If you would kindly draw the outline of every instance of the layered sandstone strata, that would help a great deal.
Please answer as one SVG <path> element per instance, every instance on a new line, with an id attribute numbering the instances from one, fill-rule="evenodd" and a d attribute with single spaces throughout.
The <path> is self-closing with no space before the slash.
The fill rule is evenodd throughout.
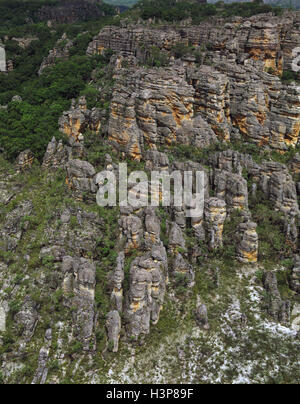
<path id="1" fill-rule="evenodd" d="M 62 116 L 59 120 L 59 130 L 66 135 L 75 142 L 80 142 L 83 138 L 83 134 L 86 130 L 90 130 L 94 132 L 98 133 L 101 127 L 101 122 L 102 114 L 100 109 L 96 108 L 89 110 L 87 107 L 87 102 L 85 96 L 79 98 L 78 102 L 76 104 L 76 100 L 72 100 L 71 110 L 65 111 Z"/>

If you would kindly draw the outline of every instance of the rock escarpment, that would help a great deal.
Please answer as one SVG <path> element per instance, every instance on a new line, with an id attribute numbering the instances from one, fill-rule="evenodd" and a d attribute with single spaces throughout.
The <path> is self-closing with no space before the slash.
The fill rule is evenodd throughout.
<path id="1" fill-rule="evenodd" d="M 180 31 L 171 27 L 167 29 L 142 26 L 136 27 L 105 27 L 88 47 L 87 54 L 101 53 L 105 49 L 114 49 L 123 61 L 118 64 L 116 72 L 116 84 L 114 89 L 109 129 L 109 134 L 114 143 L 119 143 L 120 149 L 135 158 L 139 159 L 145 145 L 178 143 L 183 144 L 194 144 L 198 147 L 207 147 L 218 139 L 228 141 L 238 133 L 240 137 L 260 147 L 270 147 L 284 153 L 290 147 L 297 147 L 299 135 L 300 109 L 299 102 L 300 90 L 298 85 L 282 83 L 279 78 L 284 70 L 290 69 L 293 47 L 300 39 L 295 36 L 292 42 L 287 39 L 287 25 L 294 32 L 299 23 L 299 14 L 291 15 L 287 13 L 284 20 L 285 26 L 279 17 L 257 16 L 246 19 L 237 19 L 219 28 L 209 23 L 205 23 L 199 27 L 186 27 Z M 183 60 L 169 61 L 173 68 L 167 68 L 160 71 L 138 68 L 124 69 L 126 56 L 130 58 L 134 56 L 143 63 L 151 46 L 155 46 L 167 54 L 179 43 L 185 45 L 191 44 L 204 54 L 201 60 L 202 66 L 194 68 L 195 62 L 187 65 Z M 204 44 L 209 44 L 209 50 L 200 48 Z M 118 142 L 116 134 L 117 130 L 122 133 Z M 169 100 L 166 108 L 164 99 Z M 126 111 L 121 118 L 122 109 Z"/>
<path id="2" fill-rule="evenodd" d="M 272 73 L 279 74 L 285 69 L 290 69 L 293 56 L 292 51 L 300 43 L 299 32 L 299 12 L 291 13 L 286 12 L 283 17 L 269 14 L 256 15 L 249 18 L 233 17 L 231 22 L 226 22 L 221 19 L 206 21 L 197 26 L 187 26 L 182 28 L 166 27 L 161 28 L 130 25 L 126 27 L 104 27 L 90 44 L 87 53 L 91 54 L 100 53 L 105 49 L 110 49 L 127 54 L 131 54 L 142 57 L 146 50 L 152 46 L 156 46 L 165 51 L 170 51 L 172 47 L 179 43 L 190 44 L 196 47 L 208 45 L 209 50 L 218 53 L 224 57 L 239 62 L 247 60 L 262 62 L 264 68 L 272 69 Z"/>

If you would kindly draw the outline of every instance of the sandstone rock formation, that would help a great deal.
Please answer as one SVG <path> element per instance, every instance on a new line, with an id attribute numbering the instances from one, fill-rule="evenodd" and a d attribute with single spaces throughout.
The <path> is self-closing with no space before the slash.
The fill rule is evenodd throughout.
<path id="1" fill-rule="evenodd" d="M 67 162 L 68 158 L 68 154 L 66 148 L 63 146 L 62 141 L 57 142 L 57 141 L 54 137 L 49 143 L 46 152 L 44 156 L 42 165 L 43 169 L 54 170 L 58 168 L 64 168 Z"/>
<path id="2" fill-rule="evenodd" d="M 34 157 L 33 153 L 29 150 L 25 150 L 24 152 L 21 152 L 17 159 L 16 163 L 17 167 L 17 172 L 19 173 L 31 168 L 32 165 L 34 161 Z"/>
<path id="3" fill-rule="evenodd" d="M 300 294 L 300 259 L 298 255 L 296 255 L 294 261 L 294 265 L 290 278 L 290 283 L 291 289 L 295 291 L 298 294 Z"/>
<path id="4" fill-rule="evenodd" d="M 135 338 L 143 334 L 149 334 L 151 323 L 156 324 L 158 321 L 161 308 L 163 304 L 165 292 L 166 275 L 163 263 L 153 258 L 152 252 L 133 261 L 130 271 L 130 287 L 127 299 L 128 300 L 126 314 L 128 325 L 128 331 L 129 335 Z"/>
<path id="5" fill-rule="evenodd" d="M 73 315 L 75 328 L 74 332 L 77 337 L 83 343 L 83 349 L 88 351 L 94 343 L 95 311 L 94 304 L 94 300 L 96 280 L 96 267 L 94 263 L 84 258 L 79 258 L 67 256 L 63 258 L 62 269 L 64 275 L 63 286 L 63 290 L 67 299 L 71 301 L 71 305 L 77 308 Z M 75 295 L 68 299 L 69 295 Z"/>
<path id="6" fill-rule="evenodd" d="M 185 45 L 192 44 L 203 53 L 202 44 L 209 43 L 209 51 L 205 51 L 201 62 L 205 65 L 196 68 L 181 61 L 174 62 L 172 67 L 159 72 L 130 67 L 125 74 L 121 61 L 118 65 L 109 132 L 112 141 L 134 158 L 140 159 L 144 144 L 170 143 L 194 144 L 200 147 L 205 147 L 215 142 L 217 138 L 228 141 L 236 129 L 248 141 L 262 147 L 268 146 L 282 152 L 297 145 L 300 127 L 299 87 L 292 83 L 287 85 L 282 83 L 278 77 L 283 71 L 291 68 L 292 52 L 291 44 L 295 45 L 298 38 L 296 33 L 298 21 L 297 16 L 288 14 L 284 16 L 285 26 L 279 17 L 273 17 L 261 15 L 248 19 L 236 19 L 231 23 L 218 22 L 202 24 L 198 27 L 186 27 L 182 29 L 139 26 L 115 27 L 105 27 L 90 44 L 86 54 L 102 53 L 104 49 L 113 49 L 120 55 L 135 55 L 142 63 L 147 56 L 147 52 L 153 44 L 163 52 L 171 53 L 172 47 L 179 43 Z M 145 93 L 153 92 L 165 96 L 168 77 L 182 83 L 181 87 L 186 99 L 183 103 L 183 108 L 168 102 L 171 107 L 174 123 L 169 111 L 162 121 L 160 109 L 157 121 L 155 110 L 164 100 L 157 101 L 157 96 L 153 96 L 149 103 L 149 96 L 145 97 Z M 119 123 L 122 134 L 118 139 L 116 135 L 122 108 L 129 109 L 124 115 L 125 125 Z M 287 25 L 293 33 L 293 40 L 287 40 Z M 182 82 L 183 75 L 181 68 L 187 72 Z M 208 59 L 215 67 L 208 66 Z M 188 88 L 188 83 L 195 91 Z"/>
<path id="7" fill-rule="evenodd" d="M 112 304 L 117 310 L 118 312 L 122 313 L 123 303 L 123 283 L 125 275 L 124 274 L 125 255 L 124 252 L 120 252 L 118 256 L 117 263 L 116 267 L 113 273 L 112 279 L 113 289 L 111 296 Z"/>
<path id="8" fill-rule="evenodd" d="M 63 34 L 62 38 L 61 39 L 57 41 L 55 48 L 49 51 L 49 53 L 47 57 L 43 59 L 42 63 L 38 72 L 38 75 L 41 75 L 46 68 L 54 66 L 57 60 L 66 60 L 69 58 L 70 54 L 70 49 L 71 49 L 73 45 L 72 41 L 68 39 L 66 34 Z"/>
<path id="9" fill-rule="evenodd" d="M 199 47 L 204 44 L 209 44 L 209 51 L 219 52 L 223 56 L 234 61 L 244 62 L 261 62 L 262 66 L 275 74 L 280 74 L 285 69 L 291 69 L 292 51 L 300 42 L 299 33 L 299 13 L 287 13 L 283 17 L 269 14 L 256 15 L 249 18 L 233 17 L 230 22 L 220 19 L 202 22 L 200 26 L 187 26 L 183 28 L 167 27 L 162 28 L 131 25 L 120 27 L 111 26 L 103 28 L 90 44 L 87 53 L 91 54 L 100 53 L 105 49 L 110 49 L 127 54 L 133 54 L 141 58 L 147 49 L 154 45 L 163 50 L 168 51 L 178 43 L 189 44 Z"/>
<path id="10" fill-rule="evenodd" d="M 154 148 L 158 143 L 167 144 L 171 144 L 176 141 L 178 129 L 182 129 L 184 122 L 190 120 L 193 116 L 193 88 L 184 81 L 184 69 L 149 70 L 140 69 L 131 71 L 121 70 L 116 80 L 116 84 L 113 94 L 108 131 L 109 138 L 119 150 L 129 155 L 135 159 L 140 160 L 144 149 L 144 144 Z"/>
<path id="11" fill-rule="evenodd" d="M 237 232 L 237 236 L 238 240 L 237 255 L 238 260 L 244 263 L 256 263 L 258 259 L 258 236 L 256 230 L 257 224 L 250 221 L 239 224 Z"/>
<path id="12" fill-rule="evenodd" d="M 66 166 L 67 176 L 67 184 L 70 189 L 74 191 L 78 198 L 81 198 L 84 192 L 89 192 L 96 193 L 97 189 L 96 187 L 95 178 L 96 172 L 93 166 L 89 163 L 85 161 L 79 160 L 69 160 Z"/>
<path id="13" fill-rule="evenodd" d="M 269 272 L 265 271 L 263 275 L 263 283 L 268 295 L 267 298 L 268 312 L 272 317 L 278 321 L 282 322 L 283 324 L 288 325 L 290 321 L 290 301 L 283 301 L 278 290 L 277 279 L 275 272 Z"/>
<path id="14" fill-rule="evenodd" d="M 97 108 L 90 110 L 87 107 L 87 102 L 84 96 L 80 97 L 77 104 L 75 100 L 72 100 L 71 110 L 64 112 L 62 117 L 59 120 L 59 128 L 61 132 L 68 136 L 72 145 L 76 143 L 80 143 L 83 139 L 83 134 L 86 130 L 90 130 L 98 133 L 101 127 L 101 110 Z"/>
<path id="15" fill-rule="evenodd" d="M 121 325 L 121 320 L 119 312 L 115 310 L 108 313 L 106 322 L 107 334 L 108 332 L 109 349 L 113 352 L 118 352 L 118 347 L 120 335 Z"/>
<path id="16" fill-rule="evenodd" d="M 223 228 L 226 217 L 226 205 L 225 201 L 220 199 L 214 198 L 210 198 L 207 202 L 205 208 L 205 224 L 207 232 L 207 239 L 212 249 L 218 248 L 223 246 Z"/>

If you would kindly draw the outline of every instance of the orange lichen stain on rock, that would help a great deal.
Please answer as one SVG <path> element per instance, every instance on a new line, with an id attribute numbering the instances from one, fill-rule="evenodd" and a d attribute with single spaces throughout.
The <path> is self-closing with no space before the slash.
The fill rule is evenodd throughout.
<path id="1" fill-rule="evenodd" d="M 256 115 L 256 117 L 257 119 L 260 124 L 261 125 L 263 126 L 265 122 L 266 118 L 266 113 L 264 112 L 258 112 Z"/>
<path id="2" fill-rule="evenodd" d="M 244 210 L 246 205 L 245 195 L 241 195 L 233 198 L 233 204 L 235 209 L 240 210 Z"/>
<path id="3" fill-rule="evenodd" d="M 66 184 L 69 190 L 72 190 L 73 189 L 73 185 L 71 181 L 70 181 L 68 177 L 66 179 Z"/>
<path id="4" fill-rule="evenodd" d="M 247 117 L 239 115 L 238 115 L 234 117 L 233 120 L 234 125 L 237 126 L 242 133 L 247 135 L 248 134 L 247 127 L 246 123 Z"/>
<path id="5" fill-rule="evenodd" d="M 141 161 L 142 156 L 140 148 L 138 143 L 137 142 L 131 147 L 130 152 L 130 157 L 131 157 L 136 161 Z"/>
<path id="6" fill-rule="evenodd" d="M 260 60 L 264 62 L 265 64 L 265 69 L 272 69 L 275 75 L 282 75 L 283 71 L 283 57 L 279 57 L 278 52 L 275 50 L 266 50 L 259 48 L 252 48 L 248 50 L 248 52 L 251 58 L 255 60 Z M 260 43 L 263 41 L 259 40 L 256 42 Z M 266 40 L 265 42 L 267 43 L 270 41 Z"/>
<path id="7" fill-rule="evenodd" d="M 264 135 L 258 144 L 259 147 L 262 147 L 268 144 L 269 142 L 269 137 L 265 135 Z"/>
<path id="8" fill-rule="evenodd" d="M 97 53 L 101 55 L 102 53 L 103 55 L 103 53 L 106 48 L 102 46 L 98 46 L 97 49 Z"/>
<path id="9" fill-rule="evenodd" d="M 133 301 L 131 304 L 131 309 L 134 313 L 140 309 L 141 307 L 141 305 L 139 301 Z"/>
<path id="10" fill-rule="evenodd" d="M 258 251 L 256 250 L 254 251 L 249 252 L 245 251 L 241 251 L 241 255 L 243 256 L 244 261 L 247 261 L 249 263 L 256 263 L 258 259 Z"/>
<path id="11" fill-rule="evenodd" d="M 294 124 L 294 125 L 291 132 L 285 135 L 284 140 L 285 144 L 291 147 L 296 147 L 298 140 L 300 132 L 300 121 L 299 121 Z"/>
<path id="12" fill-rule="evenodd" d="M 64 132 L 68 137 L 72 137 L 76 139 L 77 139 L 79 133 L 82 131 L 81 124 L 80 120 L 78 119 L 74 121 L 75 120 L 70 119 L 68 124 L 64 124 Z"/>

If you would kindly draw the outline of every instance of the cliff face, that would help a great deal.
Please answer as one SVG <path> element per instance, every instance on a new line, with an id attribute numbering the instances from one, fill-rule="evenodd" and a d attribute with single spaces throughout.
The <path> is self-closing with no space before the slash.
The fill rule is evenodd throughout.
<path id="1" fill-rule="evenodd" d="M 300 13 L 287 13 L 283 16 L 276 17 L 269 14 L 254 16 L 250 18 L 234 17 L 232 21 L 227 23 L 222 20 L 213 20 L 209 22 L 204 22 L 199 26 L 184 26 L 179 29 L 167 27 L 157 28 L 130 26 L 125 28 L 113 27 L 105 27 L 94 39 L 87 50 L 88 54 L 93 54 L 108 48 L 128 54 L 139 55 L 143 50 L 155 45 L 161 49 L 168 50 L 178 43 L 190 44 L 197 47 L 208 46 L 212 50 L 235 59 L 248 58 L 263 62 L 265 68 L 271 68 L 275 74 L 281 74 L 284 69 L 291 69 L 292 51 L 299 43 Z"/>
<path id="2" fill-rule="evenodd" d="M 282 152 L 298 144 L 300 130 L 299 126 L 300 116 L 300 88 L 294 84 L 284 86 L 277 77 L 251 66 L 244 66 L 216 61 L 214 67 L 204 66 L 196 69 L 192 68 L 174 67 L 162 70 L 120 69 L 116 75 L 116 84 L 114 88 L 108 132 L 111 140 L 123 151 L 134 158 L 140 159 L 144 146 L 156 147 L 161 144 L 195 144 L 201 148 L 214 143 L 216 139 L 229 141 L 237 129 L 246 141 L 257 144 L 260 148 L 269 147 Z"/>
<path id="3" fill-rule="evenodd" d="M 179 78 L 175 66 L 172 74 L 170 69 L 168 73 L 176 81 L 181 83 L 181 91 L 190 104 L 177 98 L 177 102 L 182 103 L 184 112 L 178 112 L 172 103 L 167 102 L 172 111 L 174 122 L 170 119 L 157 123 L 153 117 L 150 125 L 148 116 L 139 117 L 140 107 L 135 107 L 137 98 L 142 97 L 147 88 L 155 87 L 155 92 L 168 99 L 165 93 L 165 86 L 170 84 L 162 81 L 162 73 L 143 73 L 141 69 L 134 72 L 133 79 L 124 80 L 120 77 L 132 76 L 132 71 L 117 73 L 117 84 L 114 90 L 114 100 L 120 99 L 126 109 L 127 95 L 133 93 L 129 107 L 135 112 L 127 112 L 134 121 L 134 135 L 130 138 L 134 144 L 135 154 L 139 155 L 143 141 L 140 143 L 141 134 L 152 144 L 155 137 L 159 140 L 162 130 L 169 133 L 165 139 L 169 144 L 178 137 L 178 131 L 187 126 L 188 120 L 190 128 L 194 126 L 192 120 L 195 115 L 200 115 L 209 125 L 219 139 L 230 140 L 232 131 L 237 128 L 247 141 L 252 142 L 262 147 L 268 146 L 282 152 L 297 145 L 299 136 L 300 107 L 299 103 L 300 91 L 299 86 L 283 84 L 277 76 L 281 76 L 284 70 L 291 69 L 292 52 L 299 42 L 299 14 L 288 14 L 283 18 L 272 17 L 268 15 L 256 16 L 246 20 L 239 18 L 223 26 L 219 23 L 205 23 L 199 27 L 185 27 L 181 29 L 136 27 L 130 26 L 126 28 L 108 27 L 104 28 L 88 47 L 87 54 L 100 53 L 109 48 L 119 52 L 124 56 L 133 55 L 143 61 L 150 46 L 156 46 L 167 55 L 177 43 L 190 44 L 200 50 L 204 43 L 209 50 L 203 50 L 202 61 L 208 59 L 213 67 L 204 66 L 193 70 L 194 58 L 187 63 L 183 60 L 174 64 L 186 66 L 186 73 L 181 72 Z M 118 117 L 118 101 L 112 103 L 112 115 L 110 123 L 110 136 L 114 138 Z M 129 140 L 126 124 L 122 129 L 122 142 L 125 147 Z M 146 114 L 151 116 L 150 109 L 155 110 L 152 102 L 145 101 L 148 110 Z M 188 88 L 187 84 L 193 87 L 194 91 Z"/>

